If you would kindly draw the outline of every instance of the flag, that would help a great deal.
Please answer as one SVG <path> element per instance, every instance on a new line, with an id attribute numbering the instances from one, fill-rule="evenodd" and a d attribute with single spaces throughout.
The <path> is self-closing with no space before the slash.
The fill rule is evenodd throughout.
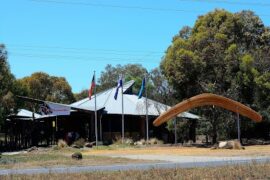
<path id="1" fill-rule="evenodd" d="M 141 98 L 145 88 L 145 78 L 143 78 L 143 79 L 140 90 L 138 95 L 138 99 L 140 99 Z"/>
<path id="2" fill-rule="evenodd" d="M 118 83 L 114 97 L 115 100 L 117 100 L 117 99 L 119 88 L 123 86 L 122 79 L 122 78 L 121 76 L 118 82 Z"/>
<path id="3" fill-rule="evenodd" d="M 91 97 L 93 93 L 95 86 L 95 75 L 94 73 L 92 80 L 90 88 L 88 92 L 88 96 L 91 101 Z"/>

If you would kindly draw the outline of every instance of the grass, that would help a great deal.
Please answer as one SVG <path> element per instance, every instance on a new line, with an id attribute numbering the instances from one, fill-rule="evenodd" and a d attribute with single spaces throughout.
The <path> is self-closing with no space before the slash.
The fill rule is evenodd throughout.
<path id="1" fill-rule="evenodd" d="M 264 164 L 255 164 L 231 166 L 217 167 L 200 168 L 180 169 L 161 169 L 141 170 L 143 171 L 136 170 L 128 171 L 106 172 L 80 173 L 64 174 L 57 174 L 53 173 L 49 174 L 27 175 L 9 175 L 0 177 L 0 179 L 7 180 L 16 179 L 14 180 L 31 179 L 45 179 L 43 180 L 64 179 L 68 180 L 77 179 L 108 179 L 112 180 L 129 179 L 147 179 L 151 180 L 172 179 L 230 179 L 270 179 L 270 163 L 266 163 Z"/>
<path id="2" fill-rule="evenodd" d="M 123 144 L 111 144 L 113 145 L 105 146 L 103 145 L 99 146 L 95 146 L 91 149 L 98 150 L 111 150 L 126 149 L 137 149 L 140 147 L 131 145 Z"/>
<path id="3" fill-rule="evenodd" d="M 171 147 L 146 146 L 139 148 L 141 147 L 126 147 L 120 148 L 110 147 L 104 147 L 100 146 L 93 150 L 83 152 L 84 155 L 108 155 L 112 154 L 117 155 L 126 155 L 147 154 L 156 154 L 160 155 L 164 154 L 166 155 L 170 154 L 171 155 L 192 156 L 254 156 L 252 157 L 259 156 L 270 156 L 270 145 L 257 145 L 255 146 L 247 146 L 246 145 L 245 150 L 236 150 L 222 149 L 210 150 L 210 148 L 185 147 L 169 146 Z"/>
<path id="4" fill-rule="evenodd" d="M 3 155 L 1 159 L 0 160 L 0 169 L 18 169 L 25 168 L 48 167 L 52 167 L 56 166 L 60 167 L 67 166 L 75 166 L 98 165 L 106 165 L 117 164 L 136 163 L 148 162 L 150 161 L 138 160 L 134 160 L 123 158 L 115 158 L 107 157 L 92 155 L 87 155 L 83 154 L 83 159 L 81 160 L 75 160 L 71 158 L 71 154 L 75 152 L 78 152 L 78 149 L 77 149 L 63 148 L 65 149 L 57 150 L 35 151 L 29 153 L 13 155 Z"/>
<path id="5" fill-rule="evenodd" d="M 165 155 L 194 156 L 249 156 L 253 157 L 260 156 L 270 156 L 270 145 L 254 146 L 247 146 L 245 150 L 222 150 L 224 149 L 211 150 L 208 148 L 184 147 L 168 146 L 170 147 L 150 146 L 137 147 L 132 146 L 118 145 L 114 145 L 112 146 L 101 146 L 95 147 L 91 149 L 84 149 L 80 150 L 72 148 L 63 148 L 59 150 L 54 150 L 53 148 L 41 149 L 29 153 L 14 155 L 3 155 L 0 161 L 0 169 L 10 169 L 33 168 L 41 167 L 80 166 L 105 165 L 120 164 L 134 163 L 155 162 L 148 160 L 140 160 L 121 158 L 115 158 L 109 156 L 113 155 L 115 156 L 120 155 L 137 155 L 146 154 L 161 155 Z M 78 151 L 80 151 L 83 155 L 83 160 L 75 160 L 71 158 L 71 154 Z"/>

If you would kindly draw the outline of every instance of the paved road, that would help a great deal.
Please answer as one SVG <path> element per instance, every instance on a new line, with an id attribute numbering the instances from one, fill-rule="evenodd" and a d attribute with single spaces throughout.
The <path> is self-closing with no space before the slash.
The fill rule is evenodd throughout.
<path id="1" fill-rule="evenodd" d="M 212 167 L 219 166 L 229 165 L 242 164 L 252 163 L 254 162 L 259 163 L 270 162 L 270 157 L 258 157 L 256 158 L 247 158 L 226 160 L 218 160 L 218 159 L 210 161 L 206 160 L 202 161 L 187 162 L 189 161 L 183 162 L 171 162 L 155 163 L 133 164 L 117 165 L 95 166 L 81 166 L 59 167 L 44 168 L 26 169 L 14 169 L 0 170 L 0 175 L 17 174 L 30 174 L 53 173 L 76 173 L 85 172 L 104 171 L 108 171 L 131 170 L 144 170 L 156 168 L 182 168 L 201 167 L 214 166 Z"/>
<path id="2" fill-rule="evenodd" d="M 270 159 L 270 157 L 262 156 L 253 157 L 251 156 L 206 156 L 183 156 L 177 155 L 153 154 L 137 154 L 135 155 L 107 155 L 107 156 L 115 158 L 119 158 L 138 159 L 145 160 L 166 161 L 173 162 L 178 163 L 176 162 L 183 163 L 190 163 L 207 162 L 224 161 L 229 162 L 227 161 L 252 160 L 268 158 Z"/>

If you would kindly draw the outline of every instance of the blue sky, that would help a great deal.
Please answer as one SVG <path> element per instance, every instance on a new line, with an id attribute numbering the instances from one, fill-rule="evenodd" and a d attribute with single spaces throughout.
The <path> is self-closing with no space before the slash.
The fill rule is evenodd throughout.
<path id="1" fill-rule="evenodd" d="M 108 63 L 114 65 L 119 64 L 124 65 L 130 63 L 137 63 L 141 64 L 149 70 L 159 66 L 160 60 L 168 46 L 170 45 L 172 37 L 185 25 L 193 26 L 197 17 L 217 8 L 223 8 L 232 12 L 237 12 L 243 10 L 253 10 L 256 14 L 260 16 L 266 26 L 270 25 L 270 11 L 269 13 L 270 2 L 264 1 L 230 0 L 171 0 L 167 1 L 161 0 L 113 0 L 109 1 L 101 0 L 1 0 L 1 12 L 2 16 L 0 26 L 0 42 L 5 44 L 9 53 L 9 63 L 13 74 L 18 78 L 31 75 L 33 72 L 42 71 L 52 75 L 61 76 L 65 77 L 72 87 L 73 92 L 78 92 L 83 89 L 88 88 L 92 77 L 93 71 L 96 70 L 97 78 Z"/>

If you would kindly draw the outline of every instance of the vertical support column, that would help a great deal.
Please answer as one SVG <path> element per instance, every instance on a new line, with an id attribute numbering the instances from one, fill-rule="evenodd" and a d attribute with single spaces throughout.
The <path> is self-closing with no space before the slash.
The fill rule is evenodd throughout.
<path id="1" fill-rule="evenodd" d="M 241 138 L 240 125 L 239 113 L 237 113 L 237 123 L 238 137 L 238 141 L 241 142 Z"/>
<path id="2" fill-rule="evenodd" d="M 177 130 L 176 126 L 177 122 L 176 123 L 177 119 L 175 117 L 174 122 L 174 128 L 175 140 L 175 144 L 177 144 Z"/>
<path id="3" fill-rule="evenodd" d="M 100 129 L 100 140 L 101 142 L 103 138 L 102 137 L 102 114 L 101 114 L 99 119 Z"/>

